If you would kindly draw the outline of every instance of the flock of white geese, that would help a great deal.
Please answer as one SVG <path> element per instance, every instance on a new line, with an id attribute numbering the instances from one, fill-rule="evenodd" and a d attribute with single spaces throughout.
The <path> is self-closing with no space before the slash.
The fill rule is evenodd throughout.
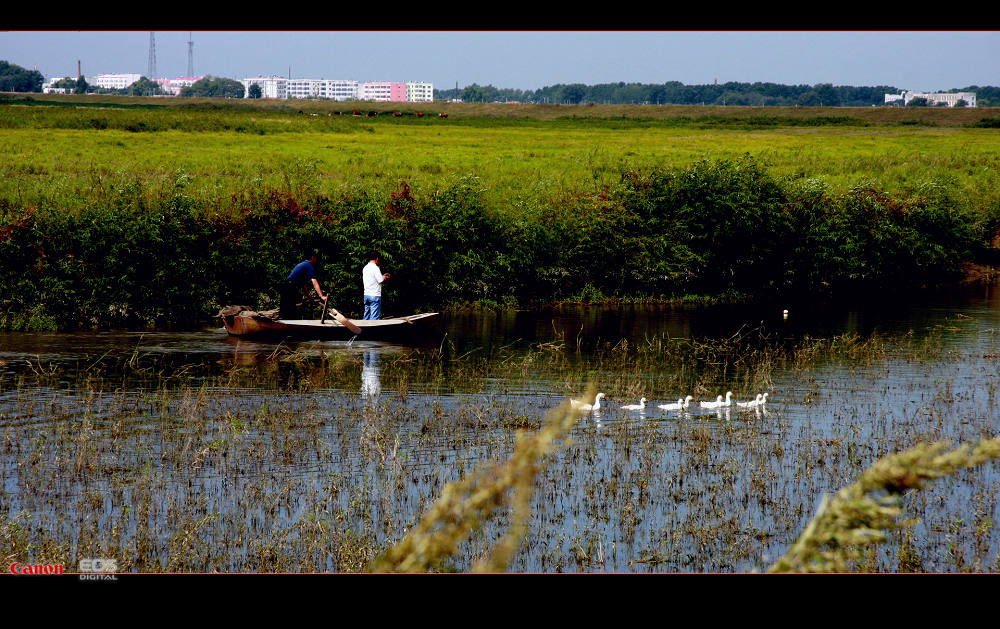
<path id="1" fill-rule="evenodd" d="M 745 401 L 733 401 L 732 392 L 728 390 L 725 396 L 718 395 L 715 400 L 698 402 L 698 408 L 705 409 L 727 409 L 733 406 L 742 409 L 755 409 L 765 407 L 768 393 L 758 393 L 754 399 Z M 597 393 L 593 404 L 571 398 L 570 402 L 573 407 L 588 412 L 601 410 L 601 400 L 607 396 L 603 393 Z M 691 405 L 694 396 L 688 395 L 685 398 L 680 398 L 675 402 L 657 405 L 659 409 L 667 411 L 687 411 Z M 647 404 L 647 400 L 644 396 L 637 404 L 627 404 L 619 407 L 623 410 L 638 411 L 645 411 Z"/>

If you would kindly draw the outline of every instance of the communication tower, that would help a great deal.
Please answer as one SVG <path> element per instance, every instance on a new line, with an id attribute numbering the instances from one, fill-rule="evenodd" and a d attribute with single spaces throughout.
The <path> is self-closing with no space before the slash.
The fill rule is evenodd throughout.
<path id="1" fill-rule="evenodd" d="M 193 50 L 193 42 L 191 33 L 189 33 L 188 50 L 188 56 L 187 77 L 194 77 Z"/>
<path id="2" fill-rule="evenodd" d="M 154 32 L 150 32 L 148 65 L 148 73 L 147 78 L 151 80 L 156 77 L 156 63 L 155 40 L 155 36 Z"/>

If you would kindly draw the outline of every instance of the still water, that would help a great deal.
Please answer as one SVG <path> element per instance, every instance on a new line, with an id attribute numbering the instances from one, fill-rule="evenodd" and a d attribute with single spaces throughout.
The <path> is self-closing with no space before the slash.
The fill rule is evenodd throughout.
<path id="1" fill-rule="evenodd" d="M 517 429 L 536 430 L 549 410 L 593 385 L 606 394 L 604 406 L 581 420 L 538 477 L 529 531 L 508 569 L 515 571 L 740 572 L 765 570 L 794 541 L 824 495 L 847 484 L 876 459 L 923 441 L 971 442 L 1000 434 L 996 395 L 1000 380 L 1000 293 L 997 286 L 974 286 L 910 303 L 873 299 L 851 304 L 781 304 L 691 308 L 634 305 L 455 314 L 446 316 L 443 339 L 417 348 L 371 342 L 256 343 L 232 339 L 214 325 L 196 331 L 129 331 L 0 335 L 1 520 L 34 526 L 30 544 L 59 548 L 67 565 L 100 550 L 130 571 L 355 571 L 412 527 L 448 483 L 511 454 Z M 937 482 L 907 498 L 907 517 L 919 518 L 908 541 L 908 570 L 1000 570 L 996 465 Z M 643 350 L 664 339 L 785 339 L 792 343 L 839 336 L 858 344 L 876 338 L 871 350 L 817 357 L 807 363 L 742 366 L 739 358 L 693 365 L 643 360 Z M 509 515 L 502 508 L 439 569 L 466 570 L 506 531 Z M 767 405 L 757 409 L 664 411 L 656 407 L 689 394 L 698 402 L 729 392 L 741 402 L 767 391 Z M 891 571 L 901 569 L 898 536 L 880 548 L 864 569 Z M 648 398 L 641 412 L 620 409 Z M 921 351 L 895 351 L 910 342 Z"/>

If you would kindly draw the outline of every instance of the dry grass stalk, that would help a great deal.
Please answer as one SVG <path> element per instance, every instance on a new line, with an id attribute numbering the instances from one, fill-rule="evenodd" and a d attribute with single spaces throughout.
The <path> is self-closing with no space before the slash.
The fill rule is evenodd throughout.
<path id="1" fill-rule="evenodd" d="M 971 468 L 1000 457 L 1000 438 L 980 441 L 972 450 L 967 444 L 946 453 L 947 443 L 921 444 L 903 452 L 881 459 L 864 472 L 858 481 L 842 489 L 832 498 L 824 496 L 816 515 L 786 554 L 770 567 L 769 572 L 846 572 L 861 556 L 861 549 L 885 541 L 887 530 L 904 529 L 911 525 L 913 521 L 900 521 L 902 496 L 905 490 L 922 488 L 927 481 L 949 475 L 961 469 Z"/>
<path id="2" fill-rule="evenodd" d="M 445 487 L 441 496 L 404 539 L 373 562 L 369 569 L 375 572 L 427 572 L 438 568 L 441 562 L 454 554 L 459 544 L 508 501 L 507 495 L 511 492 L 511 524 L 506 534 L 494 547 L 489 555 L 476 563 L 472 570 L 479 572 L 503 572 L 526 532 L 536 476 L 541 471 L 543 458 L 553 451 L 582 413 L 567 402 L 549 413 L 543 427 L 534 435 L 519 430 L 513 454 L 508 462 L 487 467 Z M 595 391 L 592 386 L 586 396 L 594 399 Z"/>

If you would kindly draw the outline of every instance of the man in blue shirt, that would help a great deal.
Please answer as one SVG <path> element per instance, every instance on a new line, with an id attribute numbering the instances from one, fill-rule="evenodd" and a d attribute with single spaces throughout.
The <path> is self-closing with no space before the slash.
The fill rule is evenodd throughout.
<path id="1" fill-rule="evenodd" d="M 321 300 L 326 301 L 327 297 L 321 290 L 315 275 L 315 266 L 318 256 L 312 252 L 307 259 L 296 265 L 281 285 L 279 315 L 279 319 L 293 320 L 299 318 L 297 304 L 299 298 L 297 292 L 301 289 L 303 294 L 307 296 L 310 283 Z"/>

